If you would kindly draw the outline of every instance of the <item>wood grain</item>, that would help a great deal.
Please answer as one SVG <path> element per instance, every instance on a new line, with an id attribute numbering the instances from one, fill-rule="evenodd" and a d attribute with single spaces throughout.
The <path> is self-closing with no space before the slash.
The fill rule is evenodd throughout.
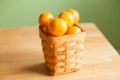
<path id="1" fill-rule="evenodd" d="M 45 65 L 42 50 L 41 43 L 39 37 L 38 27 L 36 26 L 32 26 L 16 28 L 1 28 L 0 31 L 0 80 L 120 80 L 120 76 L 119 78 L 120 72 L 120 57 L 116 51 L 109 42 L 100 31 L 96 26 L 95 24 L 91 23 L 83 23 L 79 25 L 86 27 L 86 30 L 87 34 L 85 42 L 85 46 L 83 52 L 83 65 L 81 70 L 77 72 L 70 73 L 56 76 L 50 76 L 48 71 Z"/>

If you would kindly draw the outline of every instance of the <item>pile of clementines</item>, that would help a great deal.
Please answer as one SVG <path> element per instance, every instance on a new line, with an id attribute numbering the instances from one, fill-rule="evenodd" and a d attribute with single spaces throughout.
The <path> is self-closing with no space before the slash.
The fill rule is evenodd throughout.
<path id="1" fill-rule="evenodd" d="M 57 18 L 56 18 L 49 12 L 45 12 L 41 13 L 38 20 L 40 29 L 47 35 L 52 36 L 60 36 L 72 34 L 76 34 L 81 32 L 82 31 L 78 24 L 79 20 L 80 20 L 80 16 L 78 12 L 74 9 L 68 9 L 64 11 L 59 14 Z"/>

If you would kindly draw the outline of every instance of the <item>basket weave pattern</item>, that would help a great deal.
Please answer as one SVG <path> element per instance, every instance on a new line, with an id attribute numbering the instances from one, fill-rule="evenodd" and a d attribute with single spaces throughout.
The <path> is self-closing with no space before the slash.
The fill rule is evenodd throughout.
<path id="1" fill-rule="evenodd" d="M 45 35 L 44 32 L 42 32 L 41 28 L 40 30 L 40 34 L 39 34 L 41 39 L 42 45 L 44 56 L 46 63 L 46 64 L 50 71 L 51 75 L 53 75 L 65 73 L 76 71 L 79 71 L 77 70 L 81 69 L 82 55 L 81 50 L 82 50 L 84 46 L 83 42 L 84 43 L 85 36 L 85 32 L 81 32 L 80 34 L 66 35 L 58 37 L 53 37 Z"/>

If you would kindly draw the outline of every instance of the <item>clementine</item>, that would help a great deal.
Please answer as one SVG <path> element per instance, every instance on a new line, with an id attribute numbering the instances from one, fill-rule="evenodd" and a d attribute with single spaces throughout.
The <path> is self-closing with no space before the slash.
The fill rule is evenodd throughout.
<path id="1" fill-rule="evenodd" d="M 69 12 L 67 11 L 65 11 L 61 13 L 58 15 L 58 18 L 61 18 L 65 20 L 67 24 L 68 27 L 71 27 L 74 23 L 74 19 L 73 15 Z"/>
<path id="2" fill-rule="evenodd" d="M 74 17 L 74 23 L 78 23 L 80 19 L 80 16 L 78 12 L 74 9 L 68 9 L 67 11 L 71 13 Z"/>
<path id="3" fill-rule="evenodd" d="M 67 25 L 64 19 L 58 18 L 54 20 L 53 20 L 48 27 L 48 30 L 51 35 L 56 36 L 60 36 L 64 35 L 67 30 Z"/>
<path id="4" fill-rule="evenodd" d="M 70 34 L 74 34 L 82 32 L 81 31 L 81 29 L 77 26 L 73 26 L 69 28 L 68 29 L 65 34 L 69 35 Z"/>
<path id="5" fill-rule="evenodd" d="M 48 25 L 53 19 L 54 21 L 54 17 L 51 13 L 47 12 L 43 12 L 39 17 L 39 21 L 38 19 L 39 23 L 39 25 L 42 26 Z"/>

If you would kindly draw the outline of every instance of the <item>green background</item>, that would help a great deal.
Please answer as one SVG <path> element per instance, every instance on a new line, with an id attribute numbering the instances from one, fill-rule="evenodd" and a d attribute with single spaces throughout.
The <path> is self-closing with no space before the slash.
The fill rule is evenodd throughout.
<path id="1" fill-rule="evenodd" d="M 104 34 L 114 47 L 118 50 L 120 50 L 120 35 L 119 37 L 120 31 L 119 33 L 120 27 L 120 0 L 0 0 L 0 27 L 14 27 L 27 26 L 38 25 L 38 22 L 37 22 L 39 14 L 42 12 L 48 11 L 50 12 L 57 17 L 57 16 L 60 12 L 69 8 L 73 8 L 77 10 L 80 13 L 81 17 L 81 23 L 84 22 L 94 22 Z M 100 43 L 102 43 L 101 41 Z"/>

